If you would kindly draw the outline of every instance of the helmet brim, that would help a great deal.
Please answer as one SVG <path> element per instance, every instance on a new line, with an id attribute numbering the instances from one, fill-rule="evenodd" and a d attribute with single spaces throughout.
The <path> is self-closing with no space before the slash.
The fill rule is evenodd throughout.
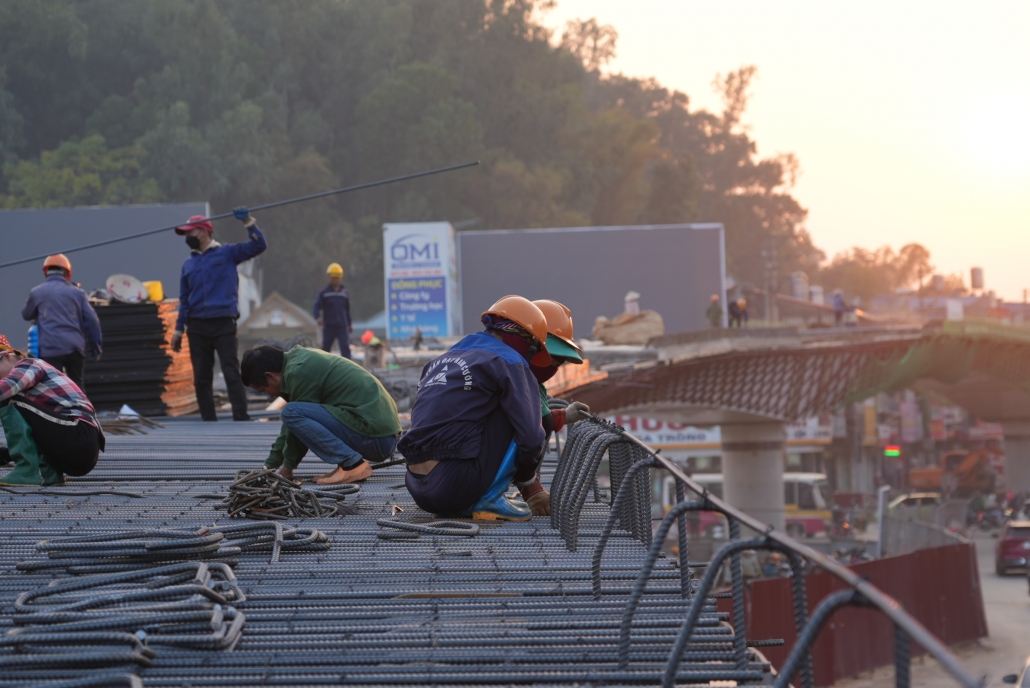
<path id="1" fill-rule="evenodd" d="M 552 357 L 559 357 L 570 363 L 577 364 L 581 364 L 584 362 L 580 351 L 575 347 L 563 339 L 549 332 L 547 339 L 546 346 L 547 350 Z"/>

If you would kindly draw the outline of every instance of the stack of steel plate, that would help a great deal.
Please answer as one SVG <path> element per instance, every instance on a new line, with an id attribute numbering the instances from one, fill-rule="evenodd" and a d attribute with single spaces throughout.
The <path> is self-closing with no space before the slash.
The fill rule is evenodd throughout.
<path id="1" fill-rule="evenodd" d="M 95 309 L 100 319 L 104 342 L 104 351 L 100 360 L 86 365 L 85 385 L 87 395 L 98 411 L 117 410 L 126 404 L 142 415 L 180 415 L 196 411 L 196 401 L 192 383 L 192 368 L 189 361 L 188 343 L 184 340 L 182 352 L 171 352 L 168 345 L 174 325 L 178 305 L 176 299 L 159 303 L 96 305 Z"/>

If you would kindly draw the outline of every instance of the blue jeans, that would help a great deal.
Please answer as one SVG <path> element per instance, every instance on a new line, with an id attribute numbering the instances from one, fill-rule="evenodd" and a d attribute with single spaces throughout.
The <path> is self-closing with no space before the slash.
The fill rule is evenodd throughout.
<path id="1" fill-rule="evenodd" d="M 289 402 L 282 408 L 281 417 L 283 424 L 314 453 L 325 462 L 350 470 L 366 459 L 375 462 L 386 460 L 393 454 L 397 440 L 396 436 L 376 438 L 365 437 L 342 423 L 321 404 L 306 402 Z"/>

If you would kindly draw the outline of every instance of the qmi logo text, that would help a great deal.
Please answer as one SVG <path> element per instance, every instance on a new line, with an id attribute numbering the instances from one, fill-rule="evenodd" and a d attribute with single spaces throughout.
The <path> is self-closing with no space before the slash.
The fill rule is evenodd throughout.
<path id="1" fill-rule="evenodd" d="M 401 269 L 430 268 L 441 267 L 439 252 L 439 242 L 437 238 L 419 234 L 412 234 L 400 238 L 392 243 L 389 249 L 392 269 Z"/>

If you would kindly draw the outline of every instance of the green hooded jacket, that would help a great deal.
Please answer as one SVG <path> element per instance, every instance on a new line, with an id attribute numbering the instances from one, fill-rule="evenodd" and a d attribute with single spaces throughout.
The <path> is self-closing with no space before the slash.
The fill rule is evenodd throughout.
<path id="1" fill-rule="evenodd" d="M 301 347 L 297 347 L 285 353 L 280 394 L 287 402 L 307 402 L 321 404 L 344 425 L 366 437 L 375 438 L 397 435 L 401 430 L 396 406 L 392 398 L 375 376 L 351 360 L 319 350 Z M 284 465 L 288 468 L 295 469 L 309 449 L 284 426 L 265 463 L 266 467 L 277 468 Z"/>

